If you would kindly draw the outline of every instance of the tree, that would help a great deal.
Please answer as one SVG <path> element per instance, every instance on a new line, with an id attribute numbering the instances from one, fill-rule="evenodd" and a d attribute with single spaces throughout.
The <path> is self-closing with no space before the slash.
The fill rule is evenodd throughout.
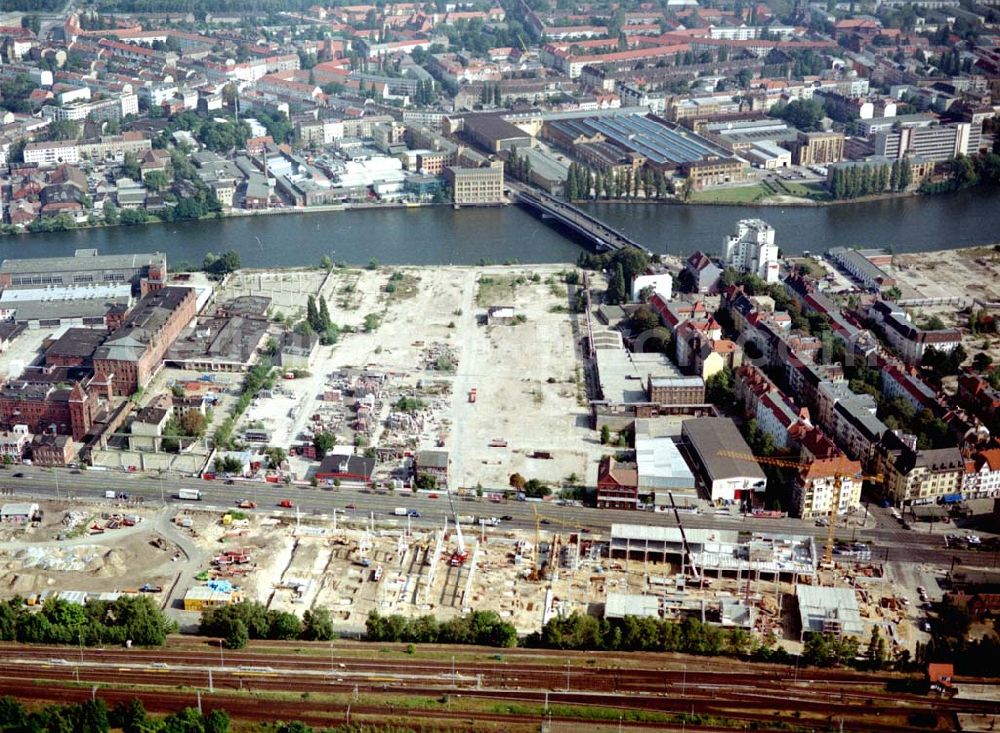
<path id="1" fill-rule="evenodd" d="M 107 198 L 104 202 L 103 207 L 103 211 L 105 223 L 113 226 L 119 224 L 120 220 L 118 209 L 111 198 Z"/>
<path id="2" fill-rule="evenodd" d="M 551 494 L 551 489 L 540 481 L 534 478 L 525 482 L 523 490 L 526 496 L 536 498 L 543 498 Z"/>
<path id="3" fill-rule="evenodd" d="M 600 441 L 602 445 L 606 445 L 610 443 L 611 439 L 610 429 L 608 425 L 605 424 L 601 426 L 600 435 Z"/>
<path id="4" fill-rule="evenodd" d="M 135 155 L 130 152 L 126 152 L 123 159 L 122 169 L 125 176 L 135 181 L 141 180 L 141 169 Z"/>
<path id="5" fill-rule="evenodd" d="M 885 640 L 882 637 L 878 626 L 874 626 L 867 650 L 866 655 L 870 668 L 877 671 L 882 669 L 887 659 L 887 649 Z"/>
<path id="6" fill-rule="evenodd" d="M 184 435 L 191 437 L 200 437 L 205 434 L 207 426 L 205 415 L 196 410 L 189 410 L 180 418 L 180 426 Z"/>
<path id="7" fill-rule="evenodd" d="M 616 264 L 605 295 L 605 302 L 609 304 L 618 304 L 627 300 L 626 283 L 622 266 L 620 263 Z"/>
<path id="8" fill-rule="evenodd" d="M 218 709 L 214 709 L 203 716 L 203 729 L 204 733 L 228 733 L 230 725 L 230 717 L 224 710 Z"/>
<path id="9" fill-rule="evenodd" d="M 325 608 L 316 608 L 314 609 L 306 610 L 303 615 L 303 625 L 302 638 L 306 640 L 315 641 L 330 641 L 336 637 L 331 616 L 329 610 Z"/>
<path id="10" fill-rule="evenodd" d="M 267 615 L 269 627 L 268 638 L 275 640 L 291 640 L 299 638 L 303 631 L 302 624 L 298 616 L 293 613 L 277 611 L 269 611 Z"/>
<path id="11" fill-rule="evenodd" d="M 203 270 L 212 275 L 222 276 L 234 272 L 240 268 L 240 258 L 238 253 L 234 250 L 228 250 L 219 257 L 210 252 L 206 254 L 203 263 Z"/>
<path id="12" fill-rule="evenodd" d="M 722 370 L 710 376 L 706 382 L 706 400 L 712 404 L 724 407 L 728 407 L 732 405 L 735 398 L 733 382 L 733 377 L 732 370 L 727 367 Z"/>
<path id="13" fill-rule="evenodd" d="M 147 173 L 143 180 L 146 187 L 153 191 L 158 192 L 166 188 L 170 184 L 164 171 L 154 170 Z"/>
<path id="14" fill-rule="evenodd" d="M 325 457 L 330 450 L 336 445 L 336 438 L 335 434 L 327 432 L 322 432 L 315 435 L 313 443 L 317 453 L 320 458 Z"/>
<path id="15" fill-rule="evenodd" d="M 519 493 L 524 491 L 526 481 L 522 475 L 518 473 L 513 473 L 509 479 L 509 485 Z"/>
<path id="16" fill-rule="evenodd" d="M 235 618 L 227 618 L 223 623 L 223 644 L 226 648 L 233 649 L 239 649 L 243 648 L 247 645 L 249 638 L 248 630 L 246 625 L 241 619 Z"/>

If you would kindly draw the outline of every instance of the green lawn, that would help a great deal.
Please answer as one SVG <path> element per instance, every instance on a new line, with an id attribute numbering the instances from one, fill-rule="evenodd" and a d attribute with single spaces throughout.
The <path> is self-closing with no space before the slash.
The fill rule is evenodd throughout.
<path id="1" fill-rule="evenodd" d="M 823 201 L 830 200 L 830 196 L 827 190 L 822 184 L 815 182 L 806 183 L 783 181 L 775 181 L 776 188 L 780 189 L 779 193 L 805 198 L 816 201 Z"/>
<path id="2" fill-rule="evenodd" d="M 711 188 L 707 190 L 693 192 L 690 199 L 692 202 L 703 203 L 731 203 L 735 204 L 756 202 L 774 193 L 771 189 L 760 184 L 750 186 L 727 188 Z"/>

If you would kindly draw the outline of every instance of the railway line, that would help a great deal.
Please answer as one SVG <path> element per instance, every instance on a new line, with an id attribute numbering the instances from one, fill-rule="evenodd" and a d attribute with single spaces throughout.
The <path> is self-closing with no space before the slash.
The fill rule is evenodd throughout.
<path id="1" fill-rule="evenodd" d="M 696 722 L 725 719 L 752 723 L 757 730 L 784 729 L 776 721 L 808 728 L 843 721 L 844 730 L 883 732 L 925 729 L 931 719 L 939 730 L 954 729 L 955 713 L 1000 714 L 1000 704 L 967 700 L 949 700 L 886 690 L 886 678 L 908 679 L 901 675 L 875 675 L 843 670 L 794 670 L 782 665 L 757 665 L 653 653 L 615 654 L 600 658 L 605 666 L 587 665 L 597 655 L 569 654 L 569 669 L 552 664 L 552 651 L 512 650 L 511 662 L 445 661 L 418 659 L 361 660 L 332 648 L 332 657 L 254 650 L 228 653 L 225 667 L 216 649 L 184 650 L 170 643 L 162 650 L 53 648 L 44 646 L 0 645 L 0 688 L 28 699 L 59 701 L 98 693 L 110 705 L 138 695 L 150 710 L 164 712 L 202 701 L 203 705 L 226 708 L 234 717 L 248 719 L 298 719 L 315 726 L 342 722 L 346 710 L 375 719 L 413 718 L 443 720 L 454 730 L 515 730 L 517 726 L 537 726 L 546 708 L 554 720 L 585 721 L 588 709 L 628 720 L 629 728 L 667 730 L 674 719 L 692 730 L 715 730 Z M 268 700 L 269 717 L 255 718 L 262 700 Z M 282 712 L 289 696 L 298 694 L 293 713 Z M 440 651 L 470 654 L 466 649 L 440 646 Z M 302 645 L 316 650 L 326 645 Z"/>

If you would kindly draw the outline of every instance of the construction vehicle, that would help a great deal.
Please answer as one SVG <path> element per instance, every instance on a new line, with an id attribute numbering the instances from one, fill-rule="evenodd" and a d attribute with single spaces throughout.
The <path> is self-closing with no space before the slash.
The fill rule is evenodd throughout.
<path id="1" fill-rule="evenodd" d="M 451 491 L 448 494 L 449 503 L 455 523 L 457 547 L 450 557 L 449 562 L 449 566 L 458 567 L 464 565 L 468 558 L 469 554 L 465 544 L 458 515 L 455 511 Z"/>
<path id="2" fill-rule="evenodd" d="M 841 499 L 841 495 L 844 479 L 852 479 L 858 481 L 868 481 L 881 482 L 883 477 L 879 474 L 867 475 L 860 473 L 851 475 L 836 471 L 834 475 L 833 487 L 834 493 L 827 518 L 827 535 L 823 561 L 824 565 L 830 565 L 832 561 L 835 538 L 836 518 Z M 801 469 L 811 464 L 804 462 L 768 456 L 757 456 L 740 452 L 723 450 L 719 451 L 719 455 L 731 458 L 786 468 Z"/>

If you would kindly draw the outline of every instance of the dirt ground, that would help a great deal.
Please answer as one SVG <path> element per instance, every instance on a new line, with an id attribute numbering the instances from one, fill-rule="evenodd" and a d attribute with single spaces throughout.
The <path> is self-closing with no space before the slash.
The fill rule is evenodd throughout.
<path id="1" fill-rule="evenodd" d="M 405 438 L 407 450 L 442 446 L 451 452 L 450 487 L 504 487 L 513 472 L 557 484 L 571 476 L 594 483 L 600 445 L 590 430 L 579 360 L 577 324 L 569 311 L 569 291 L 564 282 L 565 267 L 541 266 L 344 269 L 242 274 L 230 281 L 218 300 L 241 294 L 269 294 L 285 317 L 304 312 L 308 295 L 320 293 L 326 300 L 332 321 L 343 330 L 337 344 L 321 348 L 307 376 L 282 382 L 275 397 L 256 401 L 243 422 L 262 421 L 272 430 L 272 443 L 283 445 L 307 438 L 312 417 L 325 409 L 342 445 L 355 442 L 342 407 L 323 403 L 323 392 L 341 386 L 345 374 L 374 373 L 386 376 L 386 393 L 379 405 L 378 419 L 385 420 L 400 396 L 418 396 L 425 405 Z M 516 310 L 513 323 L 487 325 L 486 316 L 489 305 L 510 305 Z M 359 443 L 383 446 L 403 441 L 403 436 L 379 429 Z M 303 478 L 314 464 L 293 460 L 293 470 Z M 528 458 L 535 450 L 552 454 L 550 459 Z M 468 395 L 473 388 L 478 396 L 473 404 Z"/>
<path id="2" fill-rule="evenodd" d="M 171 580 L 177 548 L 173 543 L 158 541 L 153 512 L 135 507 L 123 507 L 110 503 L 86 505 L 76 504 L 69 510 L 64 502 L 40 502 L 45 518 L 36 526 L 16 529 L 5 526 L 0 533 L 0 595 L 8 596 L 67 590 L 91 592 L 120 591 L 137 588 L 144 583 L 163 585 Z M 108 528 L 116 515 L 130 515 L 141 519 L 134 527 Z"/>
<path id="3" fill-rule="evenodd" d="M 904 299 L 969 297 L 987 301 L 1000 301 L 1000 253 L 991 247 L 976 247 L 963 249 L 896 255 L 893 262 L 892 273 L 897 280 Z"/>

